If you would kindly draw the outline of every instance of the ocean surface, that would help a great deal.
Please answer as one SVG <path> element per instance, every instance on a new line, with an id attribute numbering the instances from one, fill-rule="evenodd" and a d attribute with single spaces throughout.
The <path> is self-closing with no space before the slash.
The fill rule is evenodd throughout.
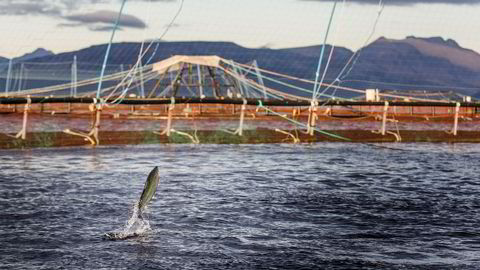
<path id="1" fill-rule="evenodd" d="M 86 148 L 64 148 L 0 151 L 0 268 L 5 269 L 480 269 L 480 144 L 366 144 L 320 143 L 316 144 L 228 145 L 153 145 Z M 152 229 L 142 236 L 122 241 L 105 241 L 101 236 L 107 232 L 122 230 L 141 194 L 146 177 L 154 166 L 159 166 L 161 177 L 157 194 L 150 204 L 147 216 Z"/>

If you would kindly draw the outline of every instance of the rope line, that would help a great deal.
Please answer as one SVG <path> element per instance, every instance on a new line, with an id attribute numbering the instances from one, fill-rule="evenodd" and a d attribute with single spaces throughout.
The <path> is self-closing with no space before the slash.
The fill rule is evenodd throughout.
<path id="1" fill-rule="evenodd" d="M 337 4 L 337 0 L 335 0 L 332 9 L 327 28 L 324 38 L 324 42 L 323 42 L 319 58 L 316 74 L 314 87 L 312 95 L 312 99 L 315 99 L 317 94 L 318 88 L 317 90 L 318 84 L 319 74 L 321 69 L 323 57 L 325 49 L 326 44 L 330 30 L 331 25 L 334 15 Z"/>
<path id="2" fill-rule="evenodd" d="M 260 100 L 259 103 L 258 107 L 264 109 L 270 113 L 271 113 L 284 119 L 299 126 L 306 127 L 308 127 L 306 124 L 299 122 L 293 119 L 291 119 L 264 106 L 263 105 L 263 104 Z M 321 130 L 314 127 L 310 127 L 312 129 L 317 132 L 330 137 L 346 141 L 351 141 L 351 139 L 332 133 Z"/>

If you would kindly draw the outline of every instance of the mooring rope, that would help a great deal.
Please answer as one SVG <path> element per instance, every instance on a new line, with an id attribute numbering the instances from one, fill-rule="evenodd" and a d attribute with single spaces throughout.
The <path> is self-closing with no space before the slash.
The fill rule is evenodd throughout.
<path id="1" fill-rule="evenodd" d="M 333 19 L 337 4 L 337 0 L 335 0 L 334 4 L 333 5 L 326 32 L 324 38 L 324 42 L 323 42 L 321 50 L 317 67 L 317 70 L 315 74 L 315 82 L 312 95 L 312 100 L 315 100 L 317 95 L 318 89 L 318 81 L 322 64 L 323 57 L 330 30 Z"/>
<path id="2" fill-rule="evenodd" d="M 328 59 L 326 65 L 326 66 L 323 72 L 322 77 L 318 86 L 318 90 L 316 95 L 315 98 L 316 99 L 325 94 L 326 90 L 326 89 L 320 93 L 321 86 L 322 86 L 325 80 L 326 75 L 331 62 L 336 45 L 338 34 L 338 26 L 340 23 L 335 26 L 335 27 L 333 43 L 332 43 Z M 347 0 L 343 0 L 341 8 L 340 17 L 340 22 L 343 17 L 346 1 Z"/>
<path id="3" fill-rule="evenodd" d="M 374 34 L 375 34 L 378 23 L 382 14 L 384 10 L 385 5 L 383 1 L 384 0 L 379 0 L 377 15 L 370 33 L 366 40 L 365 41 L 362 47 L 357 50 L 349 59 L 344 67 L 337 76 L 334 82 L 338 81 L 339 83 L 350 74 L 357 62 L 361 54 L 362 49 L 363 49 L 367 46 Z M 349 65 L 350 65 L 350 67 L 346 73 L 347 74 L 343 74 Z M 349 64 L 352 63 L 351 65 Z"/>
<path id="4" fill-rule="evenodd" d="M 180 6 L 172 20 L 171 20 L 169 24 L 160 37 L 150 42 L 146 49 L 139 56 L 136 63 L 135 64 L 129 72 L 125 78 L 125 79 L 131 76 L 129 83 L 126 88 L 128 92 L 128 90 L 133 82 L 133 78 L 132 74 L 134 70 L 138 70 L 138 66 L 141 64 L 141 60 L 147 53 L 156 41 L 157 44 L 155 49 L 148 60 L 147 59 L 146 65 L 150 65 L 149 64 L 153 58 L 157 51 L 160 42 L 169 31 L 173 25 L 183 9 L 184 4 L 184 0 L 181 0 Z M 120 98 L 120 102 L 122 101 L 124 97 Z M 123 82 L 125 80 L 122 80 L 122 84 Z M 117 90 L 116 88 L 115 91 Z"/>
<path id="5" fill-rule="evenodd" d="M 287 83 L 268 77 L 264 76 L 265 75 L 260 75 L 263 79 L 274 82 L 275 83 L 294 89 L 311 94 L 313 94 L 312 90 L 311 90 L 294 85 Z M 253 72 L 248 72 L 248 70 L 244 68 L 236 63 L 236 67 L 237 67 L 246 72 L 255 75 L 257 75 L 257 73 Z M 305 99 L 307 100 L 311 100 L 308 98 L 300 97 L 296 97 L 299 98 Z M 332 96 L 326 95 L 326 96 L 330 97 L 334 97 Z M 364 91 L 361 92 L 364 93 Z M 344 99 L 347 100 L 349 99 Z"/>

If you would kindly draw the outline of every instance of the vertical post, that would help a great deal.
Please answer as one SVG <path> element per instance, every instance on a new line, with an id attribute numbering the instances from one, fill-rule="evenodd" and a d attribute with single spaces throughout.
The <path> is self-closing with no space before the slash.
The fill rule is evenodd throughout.
<path id="1" fill-rule="evenodd" d="M 124 64 L 120 64 L 120 72 L 123 73 L 124 71 Z M 122 88 L 122 92 L 124 92 L 125 88 L 125 84 L 122 83 L 121 88 Z"/>
<path id="2" fill-rule="evenodd" d="M 140 58 L 139 60 L 139 65 L 140 81 L 140 96 L 141 98 L 145 98 L 145 93 L 144 82 L 144 78 L 143 73 L 142 62 Z"/>
<path id="3" fill-rule="evenodd" d="M 144 42 L 142 42 L 138 57 L 138 62 L 137 71 L 139 67 L 140 69 L 140 92 L 139 94 L 141 98 L 145 98 L 144 80 L 143 73 L 142 63 L 142 59 L 144 47 Z"/>
<path id="4" fill-rule="evenodd" d="M 172 116 L 175 105 L 175 99 L 172 95 L 171 99 L 171 103 L 168 108 L 168 112 L 167 127 L 165 131 L 167 136 L 170 136 L 172 123 Z"/>
<path id="5" fill-rule="evenodd" d="M 386 134 L 386 125 L 388 112 L 389 102 L 387 101 L 385 101 L 385 103 L 383 111 L 382 126 L 381 130 L 381 134 L 384 135 Z"/>
<path id="6" fill-rule="evenodd" d="M 311 107 L 310 105 L 309 111 L 307 127 L 307 134 L 308 134 L 312 136 L 314 135 L 314 133 L 315 117 L 317 117 L 316 112 L 318 104 L 318 101 L 315 99 L 314 98 L 311 102 Z"/>
<path id="7" fill-rule="evenodd" d="M 101 116 L 102 105 L 101 103 L 96 105 L 96 115 L 94 129 L 93 136 L 96 142 L 96 145 L 100 145 L 100 143 L 98 133 L 99 132 Z"/>
<path id="8" fill-rule="evenodd" d="M 7 74 L 6 84 L 5 89 L 5 93 L 6 97 L 8 97 L 9 89 L 10 91 L 11 80 L 13 61 L 14 60 L 10 59 L 9 62 Z"/>
<path id="9" fill-rule="evenodd" d="M 241 108 L 240 121 L 239 126 L 236 132 L 239 136 L 241 136 L 243 135 L 243 131 L 244 119 L 246 107 L 247 101 L 246 99 L 243 99 L 243 103 Z"/>
<path id="10" fill-rule="evenodd" d="M 23 124 L 21 138 L 23 140 L 27 139 L 26 138 L 26 131 L 27 127 L 28 113 L 30 102 L 30 97 L 29 99 L 28 97 L 29 101 L 25 106 L 24 113 Z"/>
<path id="11" fill-rule="evenodd" d="M 28 112 L 30 108 L 31 100 L 30 96 L 27 96 L 27 103 L 25 104 L 24 111 L 23 121 L 22 128 L 19 133 L 14 137 L 19 138 L 20 138 L 23 140 L 27 139 L 26 138 L 27 124 L 28 116 Z"/>
<path id="12" fill-rule="evenodd" d="M 94 112 L 92 130 L 88 133 L 87 137 L 93 136 L 94 140 L 94 142 L 93 143 L 91 139 L 89 139 L 92 143 L 93 144 L 100 145 L 100 143 L 98 133 L 99 132 L 101 116 L 102 106 L 103 101 L 101 100 L 97 100 L 95 97 L 93 100 L 94 103 L 89 106 L 90 110 Z"/>
<path id="13" fill-rule="evenodd" d="M 199 95 L 202 100 L 203 97 L 203 83 L 202 76 L 201 67 L 198 63 L 197 65 L 197 71 L 199 87 Z"/>
<path id="14" fill-rule="evenodd" d="M 455 111 L 454 126 L 452 132 L 452 133 L 455 137 L 457 135 L 458 127 L 458 122 L 460 107 L 460 103 L 458 102 L 457 101 Z"/>
<path id="15" fill-rule="evenodd" d="M 77 56 L 75 55 L 73 59 L 73 61 L 71 69 L 71 81 L 72 79 L 71 91 L 70 95 L 73 97 L 76 97 L 77 95 L 77 79 L 78 81 L 77 72 Z"/>
<path id="16" fill-rule="evenodd" d="M 314 129 L 316 125 L 316 121 L 318 117 L 317 112 L 316 114 L 317 110 L 317 104 L 316 104 L 313 111 L 312 118 L 312 122 L 310 131 L 310 135 L 313 136 L 314 134 Z"/>

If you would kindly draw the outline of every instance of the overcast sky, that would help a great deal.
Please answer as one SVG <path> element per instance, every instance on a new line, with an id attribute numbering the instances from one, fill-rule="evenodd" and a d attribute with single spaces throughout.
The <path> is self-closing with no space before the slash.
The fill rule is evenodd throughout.
<path id="1" fill-rule="evenodd" d="M 179 16 L 164 38 L 168 41 L 201 40 L 231 41 L 246 47 L 261 47 L 282 48 L 322 44 L 333 0 L 186 0 Z M 0 0 L 0 30 L 2 34 L 2 42 L 0 46 L 0 56 L 9 57 L 18 56 L 42 46 L 57 53 L 83 48 L 91 45 L 109 42 L 113 23 L 120 7 L 121 0 Z M 480 0 L 383 0 L 385 6 L 371 41 L 381 36 L 398 39 L 411 35 L 422 37 L 438 36 L 455 39 L 460 45 L 480 52 L 480 38 L 476 29 L 480 29 Z M 138 41 L 160 37 L 180 6 L 181 0 L 128 0 L 124 12 L 115 41 Z M 357 49 L 363 45 L 372 31 L 375 20 L 379 10 L 379 0 L 348 0 L 344 6 L 343 1 L 339 0 L 330 37 L 327 43 L 332 43 L 352 49 Z"/>

